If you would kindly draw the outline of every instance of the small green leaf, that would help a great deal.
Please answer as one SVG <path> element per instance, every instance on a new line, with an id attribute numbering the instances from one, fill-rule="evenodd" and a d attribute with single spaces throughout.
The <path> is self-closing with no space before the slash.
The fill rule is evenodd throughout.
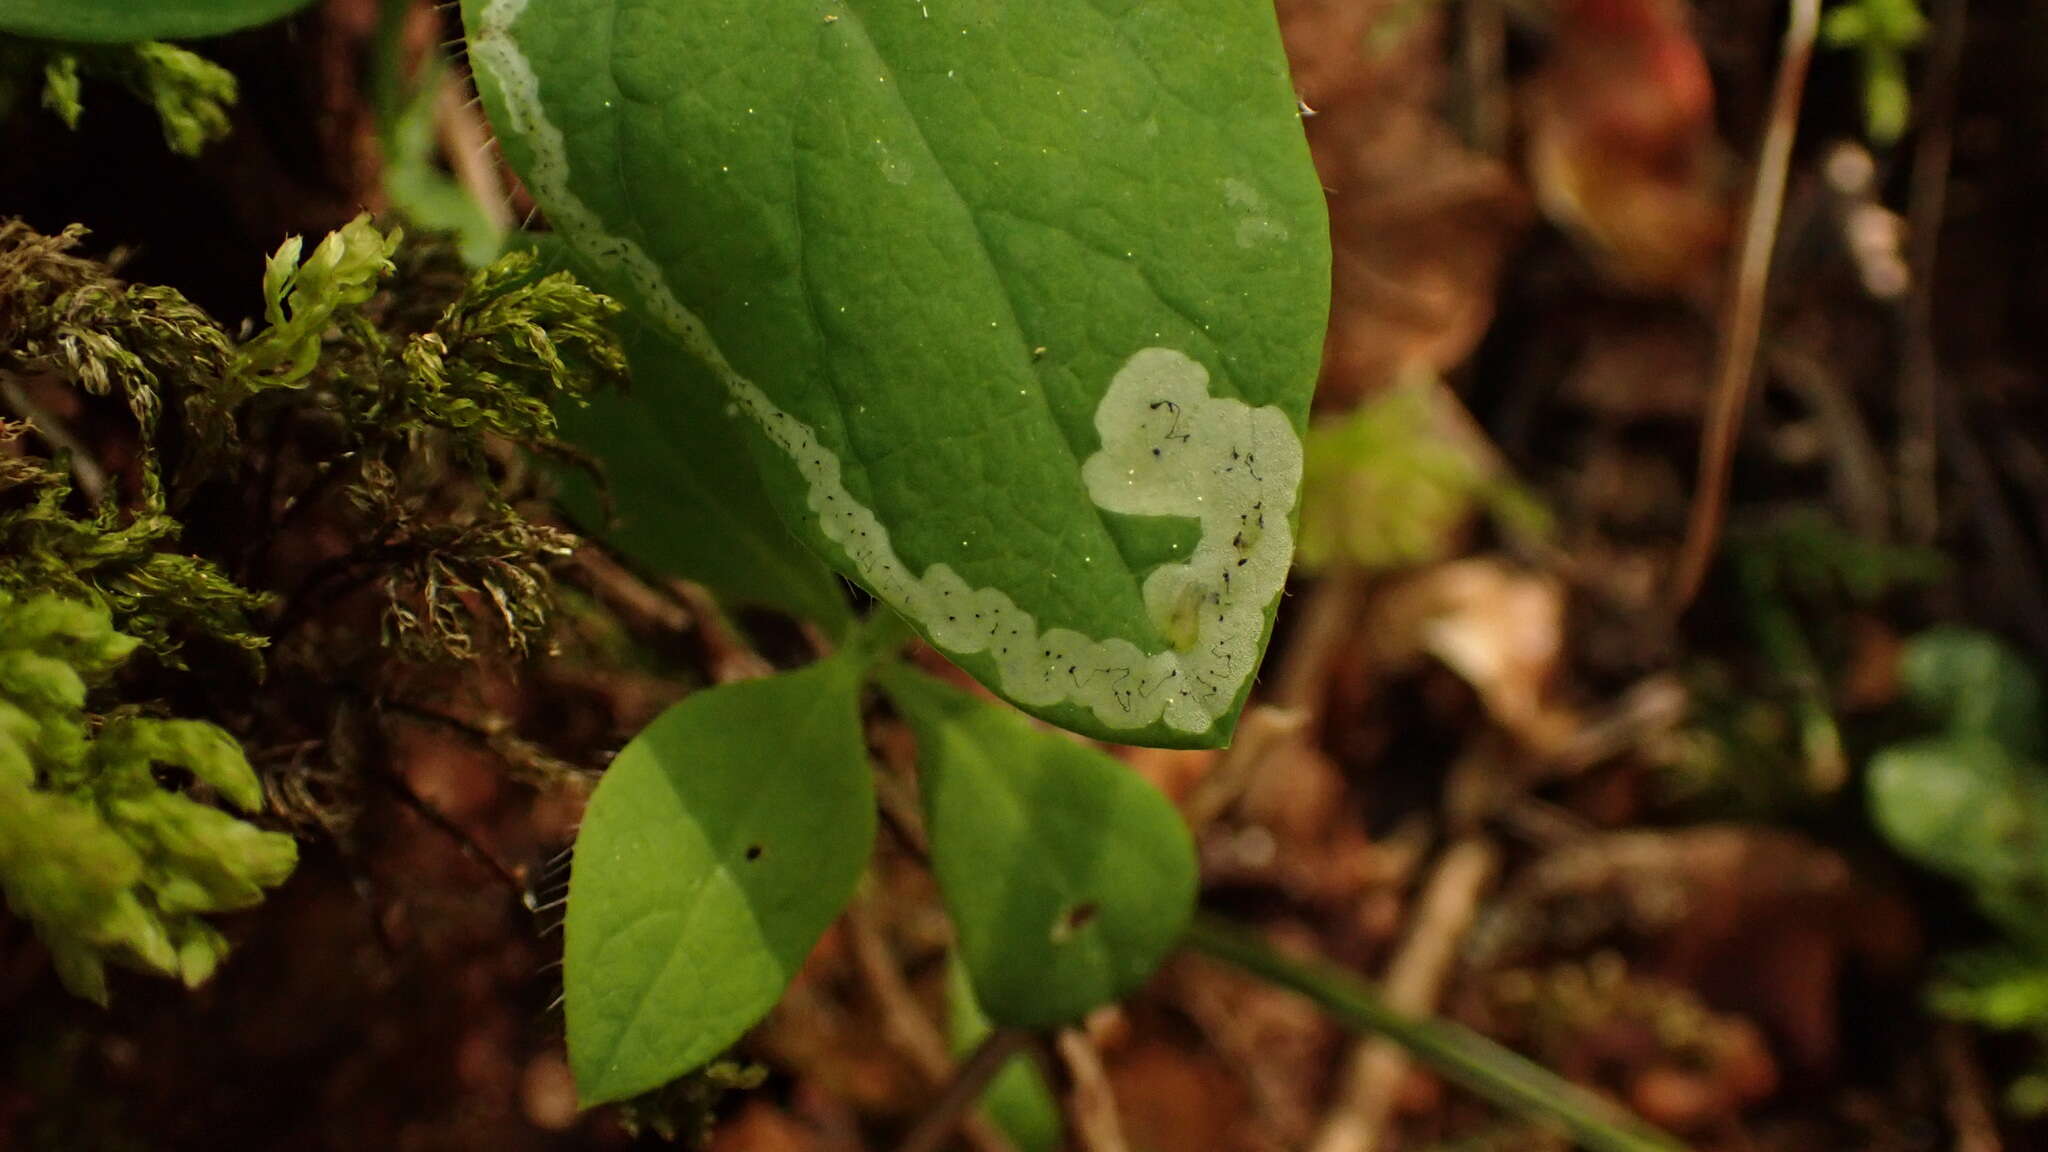
<path id="1" fill-rule="evenodd" d="M 752 0 L 463 0 L 471 61 L 506 155 L 559 231 L 670 338 L 703 363 L 734 411 L 757 426 L 762 477 L 783 518 L 838 569 L 863 584 L 986 685 L 1040 717 L 1111 740 L 1192 747 L 1226 743 L 1261 656 L 1290 562 L 1304 423 L 1326 321 L 1330 258 L 1324 210 L 1270 0 L 955 0 L 842 0 L 764 5 Z"/>
<path id="2" fill-rule="evenodd" d="M 569 1054 L 583 1104 L 594 1105 L 649 1091 L 696 1068 L 732 1044 L 774 1005 L 824 930 L 848 900 L 867 860 L 875 828 L 871 786 L 858 721 L 858 676 L 848 664 L 830 660 L 798 672 L 701 691 L 664 713 L 621 752 L 592 797 L 575 849 L 565 931 L 565 983 Z"/>
<path id="3" fill-rule="evenodd" d="M 915 730 L 933 869 L 958 932 L 960 953 L 980 1003 L 999 1025 L 1033 1027 L 1069 1022 L 1121 997 L 1145 980 L 1177 941 L 1191 914 L 1197 885 L 1192 838 L 1173 806 L 1145 780 L 1095 748 L 1031 726 L 1030 721 L 898 665 L 881 671 L 882 683 Z"/>
<path id="4" fill-rule="evenodd" d="M 278 20 L 307 5 L 311 0 L 0 0 L 0 32 L 26 36 L 87 42 L 113 42 L 161 39 L 187 39 L 219 35 Z"/>
<path id="5" fill-rule="evenodd" d="M 2048 945 L 2048 774 L 2048 770 L 2017 757 L 2009 748 L 1984 734 L 1965 732 L 1889 747 L 1874 757 L 1869 768 L 1868 795 L 1874 823 L 1902 853 L 1971 887 L 1985 913 L 2018 937 Z"/>
<path id="6" fill-rule="evenodd" d="M 1054 1152 L 1062 1145 L 1063 1123 L 1059 1108 L 1037 1064 L 1026 1054 L 1013 1055 L 984 1091 L 981 1102 L 983 1110 L 1019 1152 Z M 954 956 L 948 958 L 946 984 L 949 1043 L 955 1057 L 965 1058 L 994 1030 L 975 997 L 965 966 Z"/>
<path id="7" fill-rule="evenodd" d="M 1912 702 L 1954 732 L 1980 735 L 1993 739 L 2021 755 L 2038 757 L 2048 752 L 2048 734 L 2044 734 L 2043 689 L 2039 675 L 2031 665 L 1992 635 L 1961 628 L 1939 627 L 1913 637 L 1902 656 L 1900 674 L 1905 693 Z"/>

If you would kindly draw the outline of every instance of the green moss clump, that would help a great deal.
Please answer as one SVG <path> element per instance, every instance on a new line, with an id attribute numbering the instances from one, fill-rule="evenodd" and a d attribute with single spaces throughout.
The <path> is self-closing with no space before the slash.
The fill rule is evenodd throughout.
<path id="1" fill-rule="evenodd" d="M 230 111 L 238 97 L 238 85 L 231 72 L 186 49 L 158 41 L 97 45 L 0 36 L 0 115 L 4 115 L 26 90 L 39 82 L 41 104 L 75 130 L 84 114 L 84 80 L 99 79 L 118 84 L 156 113 L 168 147 L 180 154 L 194 157 L 207 145 L 225 137 L 230 129 Z"/>
<path id="2" fill-rule="evenodd" d="M 114 630 L 106 609 L 48 594 L 21 600 L 0 592 L 0 891 L 10 909 L 33 925 L 69 989 L 103 1004 L 107 999 L 106 967 L 111 961 L 161 973 L 195 987 L 209 976 L 227 951 L 227 941 L 204 917 L 252 906 L 290 874 L 296 862 L 295 842 L 158 783 L 158 769 L 183 770 L 202 789 L 244 813 L 262 807 L 261 785 L 234 739 L 210 723 L 129 715 L 97 718 L 86 710 L 89 690 L 106 682 L 139 642 Z"/>

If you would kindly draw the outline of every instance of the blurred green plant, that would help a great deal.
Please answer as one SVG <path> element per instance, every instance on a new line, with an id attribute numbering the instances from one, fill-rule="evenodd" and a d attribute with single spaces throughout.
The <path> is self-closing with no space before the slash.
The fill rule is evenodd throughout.
<path id="1" fill-rule="evenodd" d="M 1346 563 L 1370 572 L 1399 569 L 1448 558 L 1457 547 L 1459 530 L 1479 511 L 1489 512 L 1511 536 L 1542 537 L 1550 531 L 1550 513 L 1525 489 L 1504 476 L 1446 431 L 1439 381 L 1418 374 L 1345 414 L 1313 423 L 1307 435 L 1297 560 L 1312 571 Z"/>
<path id="2" fill-rule="evenodd" d="M 1694 721 L 1677 743 L 1674 783 L 1686 801 L 1757 819 L 1778 815 L 1837 792 L 1849 777 L 1849 762 L 1838 716 L 1836 683 L 1851 652 L 1849 615 L 1875 606 L 1900 589 L 1927 585 L 1942 576 L 1946 563 L 1938 553 L 1874 541 L 1844 529 L 1828 512 L 1801 506 L 1731 535 L 1729 548 L 1740 617 L 1756 643 L 1759 673 L 1707 663 L 1691 673 Z"/>
<path id="3" fill-rule="evenodd" d="M 30 92 L 39 89 L 41 105 L 75 130 L 83 117 L 85 80 L 101 80 L 120 85 L 157 114 L 167 147 L 181 155 L 194 156 L 229 133 L 230 113 L 238 95 L 235 77 L 225 69 L 184 48 L 157 41 L 109 44 L 84 44 L 0 35 L 0 116 L 6 116 Z"/>
<path id="4" fill-rule="evenodd" d="M 1913 98 L 1906 64 L 1906 54 L 1919 45 L 1928 31 L 1928 22 L 1915 0 L 1847 0 L 1828 11 L 1821 28 L 1823 42 L 1834 48 L 1857 51 L 1861 63 L 1866 130 L 1873 144 L 1890 145 L 1900 139 L 1909 123 Z"/>
<path id="5" fill-rule="evenodd" d="M 209 977 L 229 948 L 226 939 L 204 916 L 251 907 L 290 874 L 296 861 L 295 843 L 158 782 L 157 773 L 168 768 L 188 773 L 198 789 L 245 813 L 261 808 L 263 790 L 237 743 L 222 729 L 198 721 L 148 718 L 126 712 L 103 717 L 87 711 L 88 692 L 107 682 L 139 642 L 114 630 L 107 609 L 51 595 L 20 599 L 0 592 L 0 888 L 10 909 L 33 925 L 68 989 L 103 1004 L 107 999 L 106 965 L 119 963 L 170 976 L 194 987 Z"/>
<path id="6" fill-rule="evenodd" d="M 2030 1033 L 2040 1043 L 2043 1063 L 2008 1087 L 2008 1102 L 2016 1112 L 2048 1115 L 2048 730 L 2044 730 L 2042 681 L 2037 670 L 1991 635 L 1955 628 L 1937 628 L 1913 638 L 1901 659 L 1901 682 L 1907 702 L 1936 729 L 1934 734 L 1888 746 L 1869 765 L 1868 800 L 1874 824 L 1903 855 L 1965 887 L 2003 938 L 1995 945 L 1946 957 L 1930 995 L 1937 1012 L 1995 1030 Z"/>
<path id="7" fill-rule="evenodd" d="M 381 182 L 395 212 L 409 224 L 454 235 L 465 262 L 478 268 L 496 259 L 506 249 L 506 228 L 437 162 L 436 112 L 453 72 L 449 59 L 438 49 L 428 51 L 415 69 L 407 67 L 405 28 L 418 6 L 410 0 L 384 0 L 373 50 L 370 92 L 382 160 Z"/>

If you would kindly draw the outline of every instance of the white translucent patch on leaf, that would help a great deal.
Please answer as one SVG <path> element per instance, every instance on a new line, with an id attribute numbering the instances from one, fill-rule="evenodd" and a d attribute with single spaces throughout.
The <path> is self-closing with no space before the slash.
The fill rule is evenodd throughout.
<path id="1" fill-rule="evenodd" d="M 1236 243 L 1241 248 L 1252 248 L 1264 243 L 1284 242 L 1292 236 L 1289 229 L 1281 222 L 1271 217 L 1265 200 L 1254 185 L 1239 178 L 1226 178 L 1223 182 L 1226 203 L 1244 213 L 1239 219 L 1235 232 Z"/>
<path id="2" fill-rule="evenodd" d="M 1136 516 L 1195 518 L 1202 530 L 1189 559 L 1154 569 L 1142 586 L 1147 612 L 1167 646 L 1150 652 L 1119 636 L 1101 640 L 1058 625 L 1044 628 L 999 588 L 974 588 L 943 562 L 916 573 L 894 549 L 887 526 L 843 486 L 840 459 L 805 425 L 732 367 L 701 320 L 677 300 L 658 267 L 637 243 L 614 234 L 572 189 L 565 136 L 544 114 L 538 79 L 510 31 L 531 0 L 490 0 L 470 35 L 470 58 L 502 92 L 507 132 L 523 138 L 533 154 L 527 181 L 558 230 L 588 259 L 625 278 L 669 335 L 714 371 L 732 399 L 794 463 L 808 488 L 807 503 L 823 535 L 842 550 L 868 589 L 920 625 L 935 645 L 953 655 L 987 655 L 996 665 L 1001 692 L 1025 706 L 1081 705 L 1112 729 L 1134 729 L 1161 723 L 1184 733 L 1205 733 L 1230 711 L 1257 665 L 1267 612 L 1282 588 L 1293 551 L 1290 517 L 1303 469 L 1300 440 L 1282 410 L 1209 395 L 1209 371 L 1180 351 L 1150 347 L 1135 354 L 1115 375 L 1094 416 L 1102 446 L 1082 466 L 1090 499 L 1107 511 Z M 1252 186 L 1231 180 L 1226 192 L 1232 204 L 1258 214 L 1264 210 Z"/>

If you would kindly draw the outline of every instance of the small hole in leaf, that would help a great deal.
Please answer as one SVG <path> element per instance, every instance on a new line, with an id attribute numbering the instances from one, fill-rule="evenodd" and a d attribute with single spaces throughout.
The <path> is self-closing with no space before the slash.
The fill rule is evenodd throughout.
<path id="1" fill-rule="evenodd" d="M 1092 901 L 1086 901 L 1067 907 L 1056 920 L 1052 928 L 1051 939 L 1056 944 L 1062 944 L 1070 940 L 1082 930 L 1095 921 L 1100 911 L 1098 904 Z"/>
<path id="2" fill-rule="evenodd" d="M 759 844 L 754 844 L 749 846 L 745 851 L 745 858 L 749 861 L 755 861 L 760 859 L 764 852 L 763 846 Z"/>

